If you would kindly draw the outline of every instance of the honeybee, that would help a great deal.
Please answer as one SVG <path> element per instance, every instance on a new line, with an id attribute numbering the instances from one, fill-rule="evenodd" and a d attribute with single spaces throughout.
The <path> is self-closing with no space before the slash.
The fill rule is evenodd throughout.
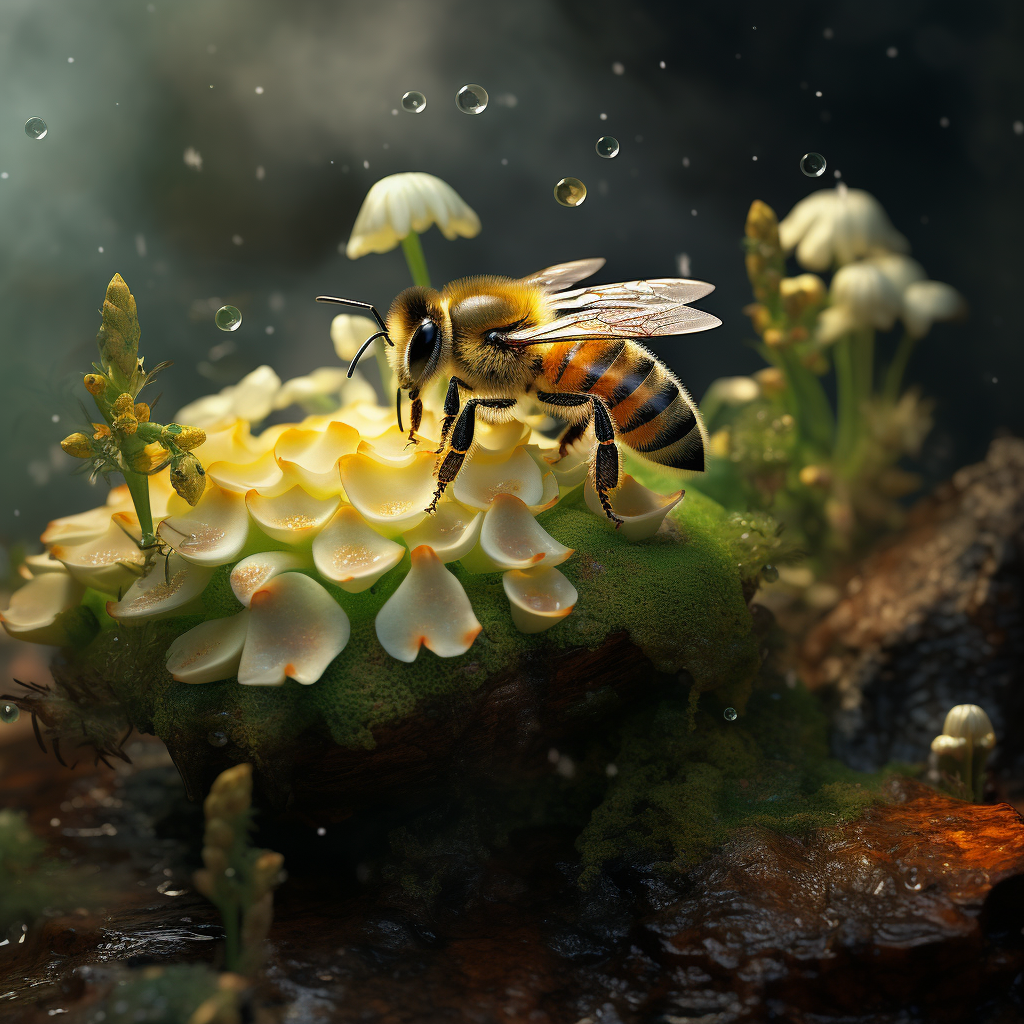
<path id="1" fill-rule="evenodd" d="M 350 365 L 349 374 L 374 340 L 385 339 L 389 363 L 400 382 L 396 400 L 400 428 L 403 391 L 411 401 L 411 441 L 420 425 L 424 387 L 437 379 L 448 379 L 436 473 L 437 487 L 428 511 L 432 512 L 448 485 L 456 478 L 473 443 L 476 417 L 496 424 L 513 418 L 522 402 L 530 399 L 569 424 L 559 441 L 562 455 L 592 424 L 596 443 L 590 466 L 590 480 L 609 519 L 620 526 L 609 497 L 622 478 L 618 445 L 625 445 L 644 459 L 679 470 L 704 471 L 708 437 L 698 408 L 680 381 L 658 358 L 635 339 L 698 332 L 720 326 L 720 319 L 687 305 L 713 292 L 713 284 L 685 279 L 652 279 L 569 289 L 600 269 L 604 259 L 587 259 L 552 266 L 521 279 L 492 276 L 464 277 L 439 290 L 419 286 L 406 289 L 394 299 L 385 321 L 371 304 L 321 295 L 317 300 L 369 309 L 381 328 L 364 343 Z"/>

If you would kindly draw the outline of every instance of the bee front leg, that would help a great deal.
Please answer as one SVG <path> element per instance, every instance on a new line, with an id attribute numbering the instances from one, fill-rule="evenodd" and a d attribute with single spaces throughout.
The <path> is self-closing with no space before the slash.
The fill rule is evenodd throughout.
<path id="1" fill-rule="evenodd" d="M 470 390 L 464 382 L 454 375 L 450 380 L 444 403 L 444 416 L 441 427 L 440 445 L 434 454 L 439 455 L 443 453 L 453 426 L 460 410 L 460 387 Z"/>
<path id="2" fill-rule="evenodd" d="M 410 443 L 415 443 L 414 435 L 417 433 L 421 424 L 423 408 L 422 401 L 419 396 L 420 393 L 418 388 L 413 388 L 409 393 L 409 397 L 411 401 L 409 439 Z"/>

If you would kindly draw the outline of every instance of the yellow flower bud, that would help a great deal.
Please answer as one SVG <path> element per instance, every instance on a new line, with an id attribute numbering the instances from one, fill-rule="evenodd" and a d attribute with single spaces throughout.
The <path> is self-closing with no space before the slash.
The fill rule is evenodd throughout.
<path id="1" fill-rule="evenodd" d="M 152 442 L 136 453 L 131 460 L 131 468 L 140 473 L 147 474 L 153 473 L 167 459 L 167 450 L 158 442 Z"/>
<path id="2" fill-rule="evenodd" d="M 831 473 L 827 467 L 812 465 L 808 465 L 801 468 L 799 475 L 799 480 L 804 486 L 811 487 L 827 487 L 831 482 Z"/>
<path id="3" fill-rule="evenodd" d="M 763 339 L 767 345 L 774 347 L 779 347 L 784 343 L 785 339 L 784 333 L 779 328 L 768 328 L 763 335 Z"/>
<path id="4" fill-rule="evenodd" d="M 96 396 L 102 393 L 105 389 L 108 382 L 106 376 L 96 373 L 85 374 L 84 381 L 84 385 L 86 389 L 91 395 Z"/>
<path id="5" fill-rule="evenodd" d="M 114 428 L 125 434 L 130 435 L 134 434 L 138 428 L 138 421 L 134 414 L 127 414 L 115 417 L 113 424 Z"/>
<path id="6" fill-rule="evenodd" d="M 197 458 L 189 453 L 176 459 L 172 464 L 170 472 L 170 480 L 175 491 L 191 505 L 196 505 L 204 492 L 206 484 L 206 478 L 205 471 Z"/>
<path id="7" fill-rule="evenodd" d="M 116 416 L 134 415 L 134 407 L 135 405 L 133 397 L 128 392 L 123 392 L 113 401 L 112 408 Z"/>
<path id="8" fill-rule="evenodd" d="M 275 886 L 285 859 L 282 854 L 269 850 L 263 852 L 257 859 L 252 869 L 252 884 L 255 898 L 259 899 Z"/>
<path id="9" fill-rule="evenodd" d="M 710 447 L 712 456 L 718 458 L 727 458 L 730 450 L 730 445 L 731 433 L 729 427 L 724 427 L 712 434 L 710 438 Z"/>
<path id="10" fill-rule="evenodd" d="M 761 388 L 762 393 L 767 397 L 776 397 L 786 391 L 786 380 L 783 371 L 777 367 L 771 366 L 757 371 L 754 376 Z"/>
<path id="11" fill-rule="evenodd" d="M 791 278 L 783 278 L 779 284 L 780 296 L 787 314 L 795 320 L 808 310 L 821 304 L 825 297 L 825 285 L 822 279 L 816 275 L 808 273 Z"/>
<path id="12" fill-rule="evenodd" d="M 774 211 L 765 203 L 756 199 L 752 204 L 748 213 L 745 229 L 748 238 L 767 244 L 774 248 L 778 247 L 779 243 L 778 228 L 778 220 Z"/>
<path id="13" fill-rule="evenodd" d="M 214 817 L 207 820 L 205 834 L 205 842 L 207 846 L 218 847 L 227 851 L 233 846 L 236 838 L 236 833 L 224 819 L 219 817 Z"/>
<path id="14" fill-rule="evenodd" d="M 223 849 L 215 846 L 204 846 L 202 852 L 203 863 L 211 874 L 215 882 L 221 878 L 225 873 L 229 866 L 227 855 Z"/>
<path id="15" fill-rule="evenodd" d="M 743 312 L 749 317 L 756 332 L 760 335 L 770 326 L 771 320 L 771 316 L 770 312 L 766 306 L 760 303 L 752 303 L 743 308 Z"/>
<path id="16" fill-rule="evenodd" d="M 140 423 L 149 422 L 151 413 L 150 407 L 144 402 L 135 403 L 133 414 Z"/>
<path id="17" fill-rule="evenodd" d="M 93 448 L 89 437 L 81 432 L 77 432 L 70 435 L 61 441 L 61 447 L 68 454 L 78 458 L 90 458 L 93 454 Z"/>
<path id="18" fill-rule="evenodd" d="M 91 424 L 96 429 L 93 438 L 96 440 L 101 440 L 111 436 L 111 430 L 106 424 L 96 423 Z"/>

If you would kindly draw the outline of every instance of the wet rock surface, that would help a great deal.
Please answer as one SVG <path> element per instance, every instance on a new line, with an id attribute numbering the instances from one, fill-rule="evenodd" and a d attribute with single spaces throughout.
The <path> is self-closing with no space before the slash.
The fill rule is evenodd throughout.
<path id="1" fill-rule="evenodd" d="M 1024 440 L 1003 437 L 994 441 L 984 462 L 963 469 L 913 511 L 907 529 L 887 547 L 868 558 L 848 584 L 847 595 L 808 636 L 801 649 L 803 679 L 813 687 L 834 687 L 838 698 L 834 746 L 837 754 L 854 767 L 871 771 L 890 761 L 917 762 L 926 759 L 931 739 L 941 731 L 946 712 L 955 704 L 972 703 L 982 706 L 992 719 L 998 742 L 992 765 L 1003 781 L 1003 791 L 1016 798 L 1024 794 L 1024 745 L 1019 728 L 1024 712 Z"/>
<path id="2" fill-rule="evenodd" d="M 1019 975 L 1024 967 L 1024 821 L 1007 805 L 968 805 L 909 781 L 895 781 L 888 797 L 855 821 L 795 838 L 759 828 L 740 833 L 687 875 L 666 879 L 637 864 L 613 866 L 590 890 L 580 891 L 570 830 L 525 829 L 482 860 L 452 847 L 446 883 L 427 900 L 396 881 L 369 881 L 347 851 L 357 825 L 287 830 L 289 879 L 279 891 L 269 960 L 251 995 L 258 1021 L 471 1022 L 646 1024 L 761 1022 L 1008 1022 L 1020 1019 Z M 105 888 L 91 905 L 48 919 L 21 944 L 0 949 L 0 1017 L 11 1024 L 90 1020 L 121 971 L 150 964 L 215 960 L 221 933 L 214 910 L 190 888 L 200 826 L 157 745 L 141 745 L 140 768 L 66 770 L 24 743 L 2 749 L 4 805 L 29 809 L 33 826 L 65 858 L 94 869 Z"/>

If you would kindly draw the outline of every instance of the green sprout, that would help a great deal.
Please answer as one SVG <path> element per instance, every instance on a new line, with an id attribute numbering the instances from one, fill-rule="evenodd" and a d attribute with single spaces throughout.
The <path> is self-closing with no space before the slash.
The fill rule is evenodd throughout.
<path id="1" fill-rule="evenodd" d="M 97 340 L 100 356 L 93 373 L 84 375 L 85 389 L 92 395 L 102 421 L 91 423 L 91 432 L 75 432 L 60 442 L 65 453 L 87 461 L 93 477 L 121 473 L 132 497 L 142 533 L 140 547 L 152 549 L 156 544 L 147 477 L 170 467 L 170 482 L 178 494 L 193 506 L 200 500 L 206 485 L 205 471 L 192 450 L 205 442 L 206 436 L 202 429 L 173 423 L 164 425 L 151 421 L 151 406 L 138 400 L 139 393 L 170 363 L 164 362 L 147 372 L 139 355 L 140 330 L 134 297 L 119 274 L 115 274 L 107 288 Z M 87 420 L 91 419 L 82 406 Z"/>

